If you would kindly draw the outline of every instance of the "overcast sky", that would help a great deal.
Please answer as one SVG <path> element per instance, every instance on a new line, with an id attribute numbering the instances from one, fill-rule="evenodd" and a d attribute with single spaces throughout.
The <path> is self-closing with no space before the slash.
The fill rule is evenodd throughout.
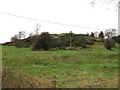
<path id="1" fill-rule="evenodd" d="M 30 18 L 52 22 L 60 23 L 70 25 L 81 26 L 79 27 L 73 27 L 61 25 L 53 24 L 26 19 L 8 15 L 2 14 L 0 13 L 0 43 L 10 41 L 10 39 L 13 35 L 18 33 L 20 31 L 26 31 L 27 35 L 27 37 L 29 33 L 34 32 L 36 23 L 40 24 L 41 25 L 40 29 L 40 33 L 46 31 L 47 31 L 50 33 L 67 33 L 70 31 L 72 31 L 74 33 L 89 33 L 97 31 L 99 32 L 102 30 L 104 31 L 105 29 L 112 28 L 118 28 L 118 11 L 115 11 L 114 7 L 110 7 L 110 9 L 106 9 L 109 8 L 104 5 L 106 4 L 100 3 L 99 2 L 94 6 L 96 7 L 91 7 L 89 0 L 0 0 L 0 12 L 4 12 L 7 13 L 15 15 L 22 16 Z M 101 2 L 103 1 L 104 3 L 104 0 L 101 0 Z"/>

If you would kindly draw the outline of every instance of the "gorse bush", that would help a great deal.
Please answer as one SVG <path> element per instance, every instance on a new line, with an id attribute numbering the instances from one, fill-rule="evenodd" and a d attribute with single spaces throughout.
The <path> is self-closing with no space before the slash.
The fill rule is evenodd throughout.
<path id="1" fill-rule="evenodd" d="M 36 38 L 36 41 L 34 42 L 32 46 L 32 50 L 40 50 L 41 49 L 46 50 L 50 49 L 53 45 L 52 41 L 53 43 L 53 37 L 47 32 L 43 32 L 43 34 L 42 32 L 40 36 L 39 34 Z"/>
<path id="2" fill-rule="evenodd" d="M 106 49 L 110 50 L 115 47 L 115 40 L 108 38 L 107 40 L 106 38 L 105 45 Z"/>

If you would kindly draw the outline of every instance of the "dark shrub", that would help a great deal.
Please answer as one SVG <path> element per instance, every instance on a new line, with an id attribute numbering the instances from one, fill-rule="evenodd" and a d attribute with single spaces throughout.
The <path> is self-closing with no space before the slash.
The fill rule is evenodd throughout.
<path id="1" fill-rule="evenodd" d="M 102 31 L 99 33 L 99 37 L 104 38 L 104 33 Z"/>
<path id="2" fill-rule="evenodd" d="M 94 37 L 94 33 L 92 31 L 90 36 Z"/>
<path id="3" fill-rule="evenodd" d="M 112 37 L 112 39 L 113 39 L 118 43 L 120 43 L 120 35 Z"/>
<path id="4" fill-rule="evenodd" d="M 114 46 L 115 48 L 115 40 L 111 39 L 106 39 L 105 44 L 106 49 L 111 50 Z"/>
<path id="5" fill-rule="evenodd" d="M 43 32 L 41 35 L 37 36 L 36 40 L 33 44 L 32 46 L 32 50 L 38 50 L 42 49 L 46 50 L 50 49 L 53 45 L 52 41 L 53 43 L 53 39 L 52 36 L 47 32 Z"/>
<path id="6" fill-rule="evenodd" d="M 86 41 L 86 44 L 91 45 L 93 45 L 95 42 L 95 38 L 90 36 L 86 36 L 88 37 L 84 37 Z"/>
<path id="7" fill-rule="evenodd" d="M 85 43 L 84 42 L 81 46 L 83 47 L 81 48 L 87 48 L 87 44 Z"/>

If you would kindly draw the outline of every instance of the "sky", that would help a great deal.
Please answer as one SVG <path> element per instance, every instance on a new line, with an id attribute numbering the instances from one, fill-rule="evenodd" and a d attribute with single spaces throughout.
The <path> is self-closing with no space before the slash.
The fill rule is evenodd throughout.
<path id="1" fill-rule="evenodd" d="M 111 6 L 106 7 L 106 5 L 102 3 L 98 2 L 95 6 L 91 7 L 90 0 L 0 0 L 0 43 L 2 43 L 10 41 L 11 37 L 18 33 L 20 31 L 24 31 L 26 32 L 26 36 L 29 36 L 29 33 L 34 33 L 36 26 L 36 24 L 42 25 L 41 26 L 39 30 L 39 33 L 43 32 L 56 33 L 68 33 L 71 31 L 74 33 L 82 33 L 84 34 L 93 32 L 97 31 L 100 32 L 101 30 L 103 31 L 110 28 L 114 28 L 118 29 L 118 11 L 115 11 L 115 8 Z M 27 19 L 14 16 L 11 16 L 11 14 L 14 15 L 26 17 L 31 19 Z M 43 22 L 34 20 L 30 20 L 32 19 L 35 19 L 45 21 Z M 54 23 L 46 23 L 47 20 L 49 22 L 56 22 Z M 78 27 L 71 27 L 73 26 L 80 26 Z M 104 0 L 100 0 L 101 2 L 103 1 L 104 3 Z M 58 24 L 54 24 L 56 23 L 60 23 L 60 25 Z M 65 24 L 66 25 L 61 25 L 61 24 Z M 109 9 L 107 8 L 110 7 Z"/>

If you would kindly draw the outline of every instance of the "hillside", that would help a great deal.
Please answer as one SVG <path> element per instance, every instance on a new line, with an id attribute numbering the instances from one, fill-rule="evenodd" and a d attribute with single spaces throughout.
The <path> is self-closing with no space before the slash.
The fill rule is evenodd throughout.
<path id="1" fill-rule="evenodd" d="M 35 41 L 37 37 L 38 36 L 30 36 L 32 37 L 23 38 L 25 39 L 20 39 L 13 41 L 7 42 L 1 45 L 15 46 L 20 47 L 28 47 L 32 46 L 32 45 Z M 77 42 L 79 42 L 74 40 L 80 39 L 79 40 L 80 42 L 81 38 L 85 39 L 83 40 L 86 41 L 86 44 L 91 45 L 95 43 L 93 42 L 102 42 L 105 40 L 97 37 L 86 36 L 88 35 L 85 34 L 74 34 L 72 37 L 72 41 L 73 45 Z M 56 44 L 59 46 L 61 45 L 58 45 L 58 43 L 63 44 L 64 46 L 64 44 L 68 46 L 69 44 L 70 39 L 69 41 L 69 39 L 70 37 L 68 33 L 64 33 L 60 34 L 51 34 L 51 35 L 54 39 Z M 57 42 L 60 41 L 61 40 L 61 42 Z M 81 42 L 83 42 L 82 40 Z"/>
<path id="2" fill-rule="evenodd" d="M 3 45 L 14 46 L 19 45 L 17 46 L 28 47 L 35 41 L 36 37 L 37 36 L 30 36 L 32 37 L 28 37 L 24 39 L 22 39 L 15 41 L 11 42 L 13 41 L 9 42 L 7 42 L 1 45 Z"/>
<path id="3" fill-rule="evenodd" d="M 43 80 L 43 86 L 44 88 L 47 84 L 49 88 L 49 82 L 54 81 L 56 82 L 56 87 L 59 88 L 107 88 L 105 87 L 109 88 L 118 87 L 118 48 L 115 48 L 111 51 L 108 50 L 103 47 L 103 43 L 99 43 L 96 43 L 90 48 L 75 50 L 63 50 L 43 51 L 31 51 L 30 48 L 17 48 L 13 46 L 3 46 L 3 68 L 7 68 L 7 70 L 15 71 L 15 72 L 11 74 L 11 76 L 17 73 L 18 73 L 28 76 L 32 77 L 34 82 L 34 78 L 37 77 L 37 79 L 42 80 Z M 10 85 L 12 84 L 13 87 L 19 87 L 16 85 L 19 79 L 16 79 L 16 81 L 12 80 L 13 81 L 10 81 Z M 4 87 L 4 83 L 7 83 L 9 86 L 9 82 L 4 82 L 3 85 Z M 17 78 L 21 78 L 18 74 Z M 9 78 L 8 76 L 8 80 L 11 80 Z M 21 84 L 19 83 L 18 83 L 19 85 Z"/>

